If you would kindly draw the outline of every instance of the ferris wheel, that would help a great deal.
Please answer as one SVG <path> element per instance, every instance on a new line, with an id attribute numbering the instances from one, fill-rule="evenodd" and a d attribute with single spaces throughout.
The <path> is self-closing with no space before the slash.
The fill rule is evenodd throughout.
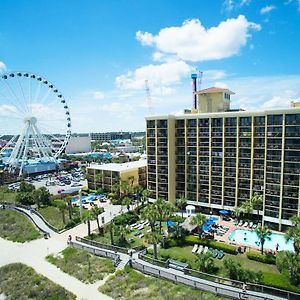
<path id="1" fill-rule="evenodd" d="M 6 144 L 0 151 L 0 159 L 6 156 L 6 163 L 7 169 L 11 172 L 18 172 L 20 177 L 23 173 L 24 166 L 31 162 L 48 162 L 57 163 L 57 158 L 63 151 L 67 144 L 71 134 L 71 120 L 69 108 L 66 100 L 56 87 L 45 78 L 31 73 L 23 72 L 12 72 L 0 75 L 0 139 L 6 139 Z"/>

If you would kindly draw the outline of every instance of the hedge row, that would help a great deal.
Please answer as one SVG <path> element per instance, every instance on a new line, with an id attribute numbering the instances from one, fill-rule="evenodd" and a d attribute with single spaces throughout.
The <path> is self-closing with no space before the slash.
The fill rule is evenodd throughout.
<path id="1" fill-rule="evenodd" d="M 247 253 L 247 258 L 251 260 L 253 260 L 264 263 L 269 264 L 276 264 L 276 257 L 272 255 L 263 255 L 260 253 L 251 251 Z"/>
<path id="2" fill-rule="evenodd" d="M 232 245 L 228 245 L 228 244 L 215 241 L 207 239 L 200 239 L 196 236 L 190 235 L 180 240 L 169 239 L 167 242 L 167 247 L 182 246 L 193 246 L 194 244 L 198 244 L 216 249 L 221 250 L 222 250 L 226 253 L 233 254 L 237 254 L 236 247 Z"/>

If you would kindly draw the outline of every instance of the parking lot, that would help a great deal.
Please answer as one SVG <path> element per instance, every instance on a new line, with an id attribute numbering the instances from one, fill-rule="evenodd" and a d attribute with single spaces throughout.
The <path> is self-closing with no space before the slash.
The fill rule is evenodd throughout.
<path id="1" fill-rule="evenodd" d="M 64 191 L 72 189 L 86 187 L 87 185 L 87 180 L 80 180 L 77 187 L 70 187 L 75 183 L 71 181 L 71 184 L 62 186 L 63 185 L 59 185 L 53 184 L 55 185 L 46 186 L 46 181 L 47 183 L 48 179 L 41 179 L 43 180 L 29 182 L 32 183 L 36 188 L 45 187 L 46 187 L 51 194 L 55 195 L 61 193 L 58 191 Z"/>

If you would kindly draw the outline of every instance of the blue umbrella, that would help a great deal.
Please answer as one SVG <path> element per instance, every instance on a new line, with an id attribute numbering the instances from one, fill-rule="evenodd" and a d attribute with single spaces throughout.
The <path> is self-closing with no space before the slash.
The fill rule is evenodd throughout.
<path id="1" fill-rule="evenodd" d="M 209 226 L 202 226 L 202 230 L 205 231 L 210 231 L 211 229 L 211 227 Z"/>
<path id="2" fill-rule="evenodd" d="M 208 221 L 216 221 L 220 218 L 212 216 L 208 218 Z"/>
<path id="3" fill-rule="evenodd" d="M 226 210 L 220 210 L 219 213 L 223 215 L 226 215 L 230 213 Z"/>
<path id="4" fill-rule="evenodd" d="M 206 223 L 206 225 L 214 225 L 215 223 L 216 222 L 212 220 L 208 220 Z"/>

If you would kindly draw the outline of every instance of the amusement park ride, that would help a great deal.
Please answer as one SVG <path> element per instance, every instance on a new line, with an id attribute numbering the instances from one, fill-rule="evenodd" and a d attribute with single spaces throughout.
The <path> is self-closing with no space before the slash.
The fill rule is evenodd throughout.
<path id="1" fill-rule="evenodd" d="M 6 137 L 7 142 L 0 150 L 0 159 L 8 172 L 19 174 L 17 176 L 22 176 L 30 164 L 35 165 L 40 164 L 56 166 L 58 162 L 58 158 L 67 144 L 71 134 L 71 120 L 69 108 L 66 100 L 56 87 L 46 79 L 40 76 L 26 72 L 10 72 L 0 76 L 0 140 Z M 59 147 L 53 147 L 53 141 L 59 142 Z M 8 135 L 11 139 L 7 139 Z"/>

